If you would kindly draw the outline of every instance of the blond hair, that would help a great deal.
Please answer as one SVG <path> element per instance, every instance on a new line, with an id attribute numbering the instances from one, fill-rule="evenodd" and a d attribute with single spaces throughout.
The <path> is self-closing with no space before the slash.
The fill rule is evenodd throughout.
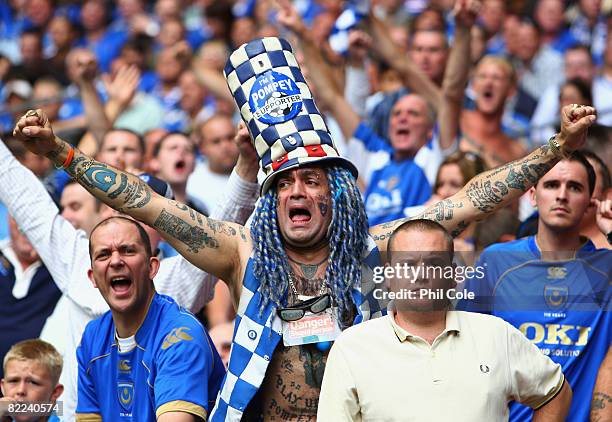
<path id="1" fill-rule="evenodd" d="M 494 55 L 486 55 L 480 59 L 476 67 L 476 71 L 483 65 L 488 63 L 493 64 L 498 66 L 505 72 L 511 83 L 516 84 L 516 73 L 514 68 L 511 62 L 507 59 L 503 57 Z"/>
<path id="2" fill-rule="evenodd" d="M 29 360 L 37 362 L 46 368 L 50 375 L 53 386 L 58 384 L 63 365 L 63 360 L 60 354 L 51 344 L 39 339 L 29 339 L 17 343 L 12 346 L 4 357 L 3 368 L 5 373 L 8 362 L 12 360 L 25 361 Z"/>

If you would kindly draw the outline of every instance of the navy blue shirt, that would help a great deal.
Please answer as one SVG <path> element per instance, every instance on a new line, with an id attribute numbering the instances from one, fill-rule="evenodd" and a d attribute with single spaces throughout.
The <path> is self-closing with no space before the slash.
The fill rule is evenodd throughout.
<path id="1" fill-rule="evenodd" d="M 15 285 L 15 269 L 8 259 L 0 252 L 0 362 L 2 362 L 10 347 L 16 343 L 27 339 L 38 338 L 47 319 L 53 312 L 58 301 L 62 295 L 45 266 L 40 265 L 32 278 L 27 294 L 22 298 L 18 299 L 13 296 L 13 289 Z M 4 377 L 2 365 L 0 365 L 0 378 Z"/>

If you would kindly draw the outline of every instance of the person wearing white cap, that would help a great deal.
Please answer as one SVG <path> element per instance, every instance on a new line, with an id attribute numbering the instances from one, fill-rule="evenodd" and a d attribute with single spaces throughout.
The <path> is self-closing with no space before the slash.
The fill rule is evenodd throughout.
<path id="1" fill-rule="evenodd" d="M 184 205 L 155 194 L 135 177 L 99 162 L 75 149 L 56 136 L 44 114 L 38 110 L 25 113 L 13 132 L 32 152 L 49 157 L 102 201 L 159 230 L 176 249 L 193 263 L 227 282 L 237 311 L 236 323 L 228 371 L 209 419 L 213 421 L 237 421 L 252 415 L 263 415 L 264 420 L 315 420 L 321 380 L 327 354 L 325 344 L 338 336 L 342 328 L 383 314 L 381 305 L 362 292 L 362 283 L 366 282 L 371 268 L 381 264 L 381 255 L 386 253 L 386 239 L 403 219 L 368 228 L 363 202 L 357 187 L 355 167 L 338 153 L 287 41 L 276 37 L 252 40 L 232 53 L 224 70 L 230 88 L 254 142 L 264 176 L 259 205 L 255 212 L 250 231 L 239 225 L 206 218 Z M 498 209 L 522 194 L 567 153 L 581 147 L 587 129 L 595 120 L 595 109 L 576 105 L 563 108 L 561 132 L 548 143 L 521 159 L 475 177 L 457 194 L 432 206 L 418 217 L 439 221 L 448 231 L 457 234 L 470 222 Z"/>

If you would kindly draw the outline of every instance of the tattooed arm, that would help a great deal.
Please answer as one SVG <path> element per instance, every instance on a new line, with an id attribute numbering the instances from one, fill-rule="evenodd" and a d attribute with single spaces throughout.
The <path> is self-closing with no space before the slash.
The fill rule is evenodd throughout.
<path id="1" fill-rule="evenodd" d="M 133 175 L 97 161 L 75 149 L 73 158 L 66 170 L 68 174 L 95 196 L 108 205 L 156 229 L 188 260 L 205 271 L 227 281 L 232 291 L 238 291 L 242 266 L 240 256 L 250 251 L 250 242 L 247 231 L 240 225 L 209 219 L 183 204 L 157 195 L 145 182 Z M 30 111 L 18 121 L 13 134 L 23 142 L 30 151 L 39 155 L 45 155 L 58 166 L 65 162 L 71 147 L 66 142 L 55 136 L 46 116 L 41 110 Z"/>
<path id="2" fill-rule="evenodd" d="M 591 405 L 590 420 L 592 422 L 599 422 L 612 421 L 612 347 L 610 347 L 605 358 L 600 367 L 596 383 L 594 387 Z"/>
<path id="3" fill-rule="evenodd" d="M 431 219 L 440 223 L 455 237 L 459 234 L 473 221 L 480 220 L 490 213 L 500 209 L 532 187 L 538 180 L 560 160 L 561 153 L 556 154 L 548 144 L 537 149 L 525 157 L 476 176 L 469 181 L 461 191 L 449 198 L 436 203 L 415 218 Z M 561 130 L 556 138 L 564 154 L 577 149 L 584 143 L 587 128 L 595 121 L 595 110 L 591 107 L 582 106 L 578 108 L 566 105 L 561 112 L 562 121 Z M 388 238 L 396 227 L 410 218 L 406 218 L 382 224 L 371 228 L 370 233 L 376 242 L 380 251 L 386 251 Z"/>

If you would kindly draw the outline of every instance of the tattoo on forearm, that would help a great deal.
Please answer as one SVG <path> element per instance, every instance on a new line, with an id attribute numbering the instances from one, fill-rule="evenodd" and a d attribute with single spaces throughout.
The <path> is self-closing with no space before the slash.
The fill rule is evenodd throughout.
<path id="1" fill-rule="evenodd" d="M 469 225 L 470 224 L 465 221 L 460 221 L 457 225 L 457 227 L 450 232 L 452 233 L 450 233 L 452 237 L 456 237 L 460 235 Z"/>
<path id="2" fill-rule="evenodd" d="M 87 159 L 83 156 L 79 156 L 74 158 L 66 170 L 73 178 L 76 178 L 76 174 L 77 168 Z"/>
<path id="3" fill-rule="evenodd" d="M 142 179 L 138 179 L 133 182 L 129 182 L 125 190 L 124 208 L 129 209 L 141 208 L 150 202 L 152 196 L 151 193 L 151 189 Z"/>
<path id="4" fill-rule="evenodd" d="M 453 210 L 459 208 L 463 208 L 463 203 L 459 202 L 455 203 L 449 199 L 445 199 L 436 203 L 428 210 L 419 217 L 420 218 L 433 220 L 438 222 L 452 220 L 453 218 Z"/>
<path id="5" fill-rule="evenodd" d="M 117 173 L 106 165 L 95 161 L 90 161 L 92 164 L 88 166 L 84 172 L 79 173 L 79 177 L 87 187 L 98 189 L 106 193 L 116 182 Z"/>
<path id="6" fill-rule="evenodd" d="M 473 206 L 479 210 L 486 213 L 494 210 L 497 205 L 501 203 L 503 199 L 509 192 L 508 188 L 503 182 L 495 181 L 493 185 L 490 180 L 479 181 L 481 180 L 477 180 L 470 183 L 466 193 Z"/>
<path id="7" fill-rule="evenodd" d="M 372 236 L 373 240 L 378 241 L 383 241 L 387 239 L 392 235 L 393 231 L 391 231 L 381 234 L 374 235 Z"/>
<path id="8" fill-rule="evenodd" d="M 66 147 L 66 142 L 61 142 L 59 146 L 54 150 L 48 153 L 47 156 L 51 161 L 55 161 L 59 155 L 63 152 Z"/>
<path id="9" fill-rule="evenodd" d="M 376 234 L 372 236 L 373 240 L 378 241 L 383 241 L 389 238 L 392 234 L 394 229 L 398 226 L 411 219 L 412 218 L 403 218 L 395 220 L 384 223 L 377 227 L 384 229 L 393 229 L 381 234 Z M 423 218 L 419 216 L 418 218 Z"/>
<path id="10" fill-rule="evenodd" d="M 163 231 L 185 244 L 190 252 L 196 253 L 201 249 L 206 247 L 211 248 L 218 248 L 219 244 L 217 240 L 211 236 L 201 227 L 191 225 L 180 218 L 163 210 L 162 211 L 152 226 Z"/>
<path id="11" fill-rule="evenodd" d="M 243 226 L 239 226 L 239 229 L 240 235 L 243 241 L 245 242 L 247 241 L 246 234 L 245 230 Z"/>
<path id="12" fill-rule="evenodd" d="M 603 409 L 607 406 L 605 405 L 612 403 L 612 397 L 602 392 L 594 392 L 593 395 L 592 404 L 591 406 L 592 410 L 598 410 Z"/>
<path id="13" fill-rule="evenodd" d="M 203 227 L 203 221 L 200 214 L 192 209 L 188 206 L 185 204 L 172 200 L 169 202 L 174 205 L 177 208 L 183 211 L 188 211 L 190 216 L 193 221 L 197 221 L 201 227 L 202 225 Z"/>
<path id="14" fill-rule="evenodd" d="M 483 212 L 491 212 L 502 202 L 505 196 L 509 194 L 509 189 L 514 189 L 525 192 L 529 186 L 534 184 L 548 171 L 558 162 L 552 155 L 548 161 L 539 163 L 532 163 L 533 161 L 540 160 L 546 156 L 549 150 L 547 146 L 543 146 L 529 157 L 525 159 L 506 164 L 497 169 L 493 170 L 482 178 L 469 182 L 466 193 L 471 202 L 474 207 Z M 507 170 L 508 172 L 504 181 L 494 180 L 497 175 Z"/>
<path id="15" fill-rule="evenodd" d="M 109 194 L 109 198 L 111 199 L 115 199 L 116 198 L 122 193 L 126 190 L 128 178 L 125 174 L 121 174 L 120 177 L 120 184 L 118 188 Z"/>

